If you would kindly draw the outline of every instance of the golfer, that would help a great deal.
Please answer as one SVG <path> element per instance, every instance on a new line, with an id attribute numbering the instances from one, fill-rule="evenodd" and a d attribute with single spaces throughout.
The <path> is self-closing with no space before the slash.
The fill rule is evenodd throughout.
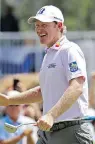
<path id="1" fill-rule="evenodd" d="M 62 13 L 59 8 L 49 5 L 41 8 L 34 17 L 30 17 L 28 20 L 29 24 L 35 23 L 35 29 L 41 43 L 45 45 L 45 49 L 46 53 L 44 57 L 40 71 L 39 80 L 40 78 L 40 86 L 38 86 L 15 96 L 7 97 L 6 95 L 0 94 L 0 105 L 16 105 L 30 103 L 39 102 L 43 102 L 43 116 L 37 121 L 37 125 L 39 128 L 38 135 L 39 133 L 39 139 L 37 144 L 93 144 L 92 136 L 90 128 L 89 123 L 82 120 L 76 120 L 79 118 L 86 116 L 88 112 L 88 87 L 86 67 L 85 59 L 83 54 L 79 46 L 72 42 L 67 39 L 64 33 L 66 31 L 66 27 L 64 23 L 64 18 Z M 71 119 L 71 121 L 67 121 L 67 119 Z M 73 118 L 76 121 L 72 121 Z"/>

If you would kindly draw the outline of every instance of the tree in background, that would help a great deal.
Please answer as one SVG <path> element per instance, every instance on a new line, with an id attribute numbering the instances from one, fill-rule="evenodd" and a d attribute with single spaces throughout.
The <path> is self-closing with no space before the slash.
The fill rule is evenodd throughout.
<path id="1" fill-rule="evenodd" d="M 60 8 L 62 11 L 64 15 L 65 19 L 65 23 L 67 26 L 68 30 L 95 30 L 95 0 L 63 0 L 50 0 L 52 1 L 46 0 L 19 0 L 18 2 L 16 14 L 18 15 L 20 20 L 21 30 L 26 30 L 33 29 L 34 27 L 30 25 L 27 24 L 27 20 L 31 15 L 35 15 L 36 12 L 43 6 L 48 4 L 49 5 L 54 5 Z M 16 0 L 13 1 L 16 2 Z"/>
<path id="2" fill-rule="evenodd" d="M 36 13 L 39 9 L 40 8 L 44 5 L 45 5 L 46 0 L 37 0 L 39 1 L 33 0 L 23 0 L 21 4 L 19 6 L 18 4 L 17 15 L 19 15 L 19 16 L 21 20 L 21 28 L 22 30 L 25 29 L 23 30 L 32 29 L 34 28 L 32 24 L 32 26 L 27 24 L 27 19 L 31 16 L 36 14 Z"/>
<path id="3" fill-rule="evenodd" d="M 87 13 L 86 21 L 87 27 L 89 30 L 95 30 L 95 0 L 92 0 L 90 3 Z"/>
<path id="4" fill-rule="evenodd" d="M 66 24 L 68 29 L 71 30 L 90 30 L 95 29 L 95 18 L 94 20 L 95 14 L 95 0 L 79 0 L 81 1 L 73 0 L 51 0 L 51 2 L 47 1 L 47 4 L 52 4 L 60 8 L 62 11 L 65 18 L 65 24 Z"/>

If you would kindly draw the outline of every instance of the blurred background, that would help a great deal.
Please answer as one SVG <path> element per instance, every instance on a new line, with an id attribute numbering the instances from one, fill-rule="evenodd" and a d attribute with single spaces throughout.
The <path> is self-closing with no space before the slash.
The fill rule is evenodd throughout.
<path id="1" fill-rule="evenodd" d="M 38 10 L 43 6 L 48 4 L 50 5 L 52 4 L 58 7 L 62 10 L 65 20 L 65 24 L 67 27 L 68 32 L 67 33 L 67 37 L 78 44 L 84 52 L 87 63 L 88 79 L 89 77 L 91 72 L 95 70 L 95 66 L 93 63 L 95 55 L 94 49 L 95 45 L 95 0 L 79 0 L 81 1 L 73 0 L 50 0 L 52 1 L 46 0 L 41 0 L 37 1 L 33 0 L 1 0 L 0 7 L 1 7 L 0 16 L 1 21 L 0 22 L 1 25 L 0 30 L 0 72 L 1 76 L 4 75 L 8 74 L 34 72 L 39 72 L 41 64 L 44 54 L 44 50 L 37 37 L 37 36 L 34 31 L 34 25 L 30 25 L 27 23 L 27 19 L 31 16 L 35 15 Z"/>
<path id="2" fill-rule="evenodd" d="M 39 42 L 37 35 L 35 33 L 34 29 L 34 25 L 28 25 L 27 20 L 29 17 L 35 15 L 36 13 L 42 6 L 47 5 L 54 5 L 58 7 L 62 10 L 65 20 L 65 24 L 67 27 L 67 33 L 66 35 L 68 39 L 78 44 L 81 48 L 85 56 L 87 65 L 87 70 L 89 85 L 89 96 L 90 108 L 91 112 L 94 112 L 95 106 L 95 66 L 94 62 L 95 58 L 95 0 L 50 0 L 52 1 L 46 0 L 37 0 L 39 1 L 33 0 L 0 0 L 0 92 L 5 93 L 6 93 L 6 91 L 12 90 L 13 81 L 15 78 L 19 80 L 24 86 L 25 90 L 33 87 L 37 85 L 39 85 L 39 80 L 38 75 L 43 58 L 45 52 L 43 47 Z M 34 113 L 30 114 L 30 109 L 28 109 L 25 115 L 29 116 L 33 114 Z M 39 105 L 40 114 L 38 115 L 41 115 L 42 109 L 42 105 Z M 34 116 L 36 117 L 36 119 L 33 117 L 36 121 L 39 116 Z"/>

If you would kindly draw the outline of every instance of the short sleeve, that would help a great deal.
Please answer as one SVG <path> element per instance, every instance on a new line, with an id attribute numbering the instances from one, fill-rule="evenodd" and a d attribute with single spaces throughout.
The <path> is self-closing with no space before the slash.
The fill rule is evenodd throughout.
<path id="1" fill-rule="evenodd" d="M 86 78 L 86 65 L 84 55 L 80 48 L 78 47 L 79 48 L 74 48 L 73 47 L 69 48 L 69 49 L 65 51 L 64 60 L 63 59 L 64 66 L 66 77 L 68 80 L 68 81 L 74 78 L 76 78 L 82 76 L 85 78 Z"/>
<path id="2" fill-rule="evenodd" d="M 0 132 L 1 130 L 0 136 L 0 140 L 5 140 L 6 139 L 6 135 L 5 137 L 6 133 L 6 132 L 4 128 L 4 123 L 1 119 L 0 121 Z"/>

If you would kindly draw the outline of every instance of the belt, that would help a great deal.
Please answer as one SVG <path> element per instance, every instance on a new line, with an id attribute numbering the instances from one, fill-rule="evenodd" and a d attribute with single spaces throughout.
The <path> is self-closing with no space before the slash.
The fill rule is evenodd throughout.
<path id="1" fill-rule="evenodd" d="M 79 125 L 88 121 L 84 120 L 76 120 L 74 121 L 63 121 L 56 123 L 54 123 L 54 124 L 50 130 L 51 132 L 56 131 L 67 128 L 68 127 L 74 126 L 75 125 Z"/>

